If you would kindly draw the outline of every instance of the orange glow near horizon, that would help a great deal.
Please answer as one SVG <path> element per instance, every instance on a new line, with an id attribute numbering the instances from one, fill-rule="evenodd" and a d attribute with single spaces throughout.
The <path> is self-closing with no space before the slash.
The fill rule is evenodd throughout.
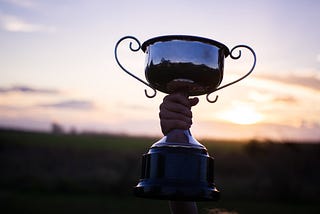
<path id="1" fill-rule="evenodd" d="M 256 52 L 257 63 L 252 74 L 240 82 L 225 89 L 214 92 L 210 97 L 219 96 L 218 103 L 212 104 L 205 101 L 205 95 L 199 97 L 200 103 L 192 108 L 194 134 L 200 138 L 204 137 L 213 138 L 297 140 L 304 139 L 320 141 L 320 55 L 319 30 L 318 26 L 320 1 L 296 1 L 289 5 L 278 1 L 236 2 L 221 1 L 218 5 L 213 1 L 206 1 L 201 4 L 191 1 L 183 5 L 179 2 L 166 1 L 158 4 L 156 11 L 153 4 L 138 4 L 132 1 L 71 1 L 66 4 L 58 4 L 54 1 L 18 0 L 0 1 L 0 72 L 0 127 L 9 127 L 36 130 L 50 130 L 52 121 L 80 132 L 89 130 L 114 133 L 126 133 L 134 135 L 161 135 L 158 113 L 160 104 L 166 94 L 159 92 L 154 99 L 148 99 L 144 94 L 144 89 L 151 93 L 151 89 L 125 73 L 116 62 L 114 52 L 117 41 L 124 36 L 131 35 L 138 39 L 141 43 L 153 37 L 178 34 L 199 36 L 222 42 L 234 52 L 225 59 L 223 79 L 220 87 L 240 78 L 252 67 L 253 57 L 249 50 L 241 49 L 241 57 L 235 61 L 231 56 L 238 56 L 240 49 L 231 49 L 238 44 L 248 45 Z M 145 53 L 141 50 L 137 51 L 130 50 L 130 41 L 133 48 L 139 48 L 138 44 L 131 40 L 127 40 L 120 44 L 118 57 L 123 67 L 141 79 L 147 81 L 144 74 Z M 229 14 L 238 14 L 239 11 L 251 11 L 244 15 L 239 14 L 236 20 Z M 131 13 L 142 9 L 145 13 Z M 296 11 L 302 14 L 297 17 Z M 215 7 L 215 13 L 210 9 Z"/>
<path id="2" fill-rule="evenodd" d="M 250 106 L 246 105 L 237 105 L 230 109 L 222 112 L 222 113 L 219 114 L 218 118 L 221 119 L 225 121 L 231 122 L 236 124 L 245 125 L 255 124 L 261 121 L 262 121 L 263 116 Z"/>

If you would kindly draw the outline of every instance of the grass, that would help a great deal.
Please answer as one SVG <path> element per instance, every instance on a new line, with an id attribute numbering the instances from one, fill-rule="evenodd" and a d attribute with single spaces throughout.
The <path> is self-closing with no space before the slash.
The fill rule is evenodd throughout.
<path id="1" fill-rule="evenodd" d="M 83 214 L 91 213 L 98 214 L 140 213 L 160 214 L 169 213 L 168 203 L 165 201 L 142 199 L 129 196 L 122 197 L 109 195 L 71 194 L 55 194 L 33 193 L 16 193 L 18 192 L 9 194 L 5 197 L 1 196 L 0 209 L 2 214 L 25 213 L 40 214 L 44 213 L 49 214 L 68 214 L 72 213 Z M 225 201 L 224 200 L 217 202 L 199 202 L 198 206 L 200 214 L 206 214 L 213 209 L 226 210 L 230 212 L 245 214 L 281 214 L 285 213 L 296 214 L 306 213 L 311 214 L 315 214 L 319 213 L 319 205 L 315 203 L 271 202 L 270 201 L 266 202 L 240 200 L 236 201 Z"/>
<path id="2" fill-rule="evenodd" d="M 119 135 L 99 134 L 55 134 L 40 132 L 29 132 L 10 130 L 0 130 L 0 137 L 1 143 L 12 143 L 17 144 L 38 146 L 53 147 L 55 148 L 60 147 L 68 147 L 80 149 L 107 149 L 127 151 L 133 151 L 145 149 L 152 145 L 156 140 L 155 138 L 141 137 L 123 136 Z"/>
<path id="3" fill-rule="evenodd" d="M 11 213 L 78 213 L 147 213 L 158 214 L 169 213 L 168 205 L 166 201 L 151 200 L 136 198 L 132 195 L 132 188 L 138 180 L 140 171 L 140 157 L 157 139 L 153 138 L 109 135 L 105 134 L 88 134 L 67 135 L 6 130 L 0 130 L 0 214 Z M 222 193 L 222 199 L 217 202 L 198 202 L 200 214 L 207 214 L 209 210 L 215 208 L 247 214 L 256 213 L 262 214 L 303 213 L 320 213 L 319 197 L 320 189 L 318 182 L 320 178 L 320 174 L 316 167 L 320 165 L 320 144 L 298 144 L 284 143 L 280 144 L 272 142 L 263 143 L 255 142 L 237 142 L 199 139 L 206 146 L 209 152 L 215 159 L 215 181 L 218 188 Z"/>
<path id="4" fill-rule="evenodd" d="M 130 197 L 123 197 L 108 195 L 73 194 L 55 194 L 33 193 L 14 193 L 5 198 L 1 198 L 1 214 L 10 213 L 29 213 L 38 214 L 42 213 L 51 214 L 75 213 L 80 214 L 95 213 L 93 214 L 132 213 L 168 213 L 169 210 L 166 201 L 150 201 L 147 203 L 141 199 Z"/>

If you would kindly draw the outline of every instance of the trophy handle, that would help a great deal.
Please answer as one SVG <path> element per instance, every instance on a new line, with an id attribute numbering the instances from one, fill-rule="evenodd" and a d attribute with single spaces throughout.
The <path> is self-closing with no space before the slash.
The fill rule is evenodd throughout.
<path id="1" fill-rule="evenodd" d="M 156 96 L 157 91 L 152 87 L 151 86 L 150 84 L 136 76 L 130 72 L 126 69 L 122 65 L 119 60 L 117 52 L 119 44 L 124 40 L 129 39 L 134 40 L 137 44 L 138 45 L 137 48 L 134 48 L 132 42 L 130 42 L 129 47 L 131 51 L 136 52 L 140 50 L 141 49 L 141 45 L 139 41 L 139 40 L 132 36 L 126 36 L 122 38 L 116 43 L 116 44 L 114 52 L 115 56 L 115 58 L 117 62 L 121 69 L 131 76 L 135 78 L 137 80 L 149 87 L 153 90 L 153 94 L 149 95 L 146 89 L 145 90 L 145 94 L 148 98 L 152 98 Z"/>
<path id="2" fill-rule="evenodd" d="M 230 57 L 235 60 L 239 59 L 241 56 L 241 50 L 239 50 L 238 55 L 233 55 L 235 49 L 241 48 L 245 48 L 249 50 L 253 55 L 254 59 L 253 64 L 251 68 L 248 73 L 243 76 L 240 78 L 234 81 L 219 87 L 215 90 L 212 92 L 207 94 L 206 97 L 207 101 L 211 103 L 215 103 L 217 101 L 218 97 L 218 95 L 217 94 L 214 100 L 211 100 L 209 97 L 212 93 L 229 86 L 240 81 L 245 78 L 252 73 L 253 70 L 256 64 L 256 55 L 252 48 L 248 47 L 250 46 L 242 45 L 238 45 L 234 47 L 233 47 L 230 52 Z"/>

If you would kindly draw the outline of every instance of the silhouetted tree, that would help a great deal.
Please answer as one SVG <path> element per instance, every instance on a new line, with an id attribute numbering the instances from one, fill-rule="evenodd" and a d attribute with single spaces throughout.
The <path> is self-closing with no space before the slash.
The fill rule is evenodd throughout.
<path id="1" fill-rule="evenodd" d="M 53 122 L 51 125 L 51 133 L 56 134 L 62 134 L 64 133 L 64 129 L 63 128 L 60 124 Z"/>

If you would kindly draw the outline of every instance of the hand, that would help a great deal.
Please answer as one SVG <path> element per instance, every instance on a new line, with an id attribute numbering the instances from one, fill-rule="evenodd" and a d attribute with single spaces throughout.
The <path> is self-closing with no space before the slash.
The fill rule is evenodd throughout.
<path id="1" fill-rule="evenodd" d="M 191 107 L 196 105 L 199 101 L 198 97 L 193 98 L 189 98 L 181 93 L 176 93 L 168 95 L 163 99 L 163 103 L 160 106 L 160 113 L 159 113 L 161 129 L 163 134 L 166 135 L 172 130 L 175 129 L 181 129 L 186 130 L 190 128 L 192 124 L 192 116 Z"/>

